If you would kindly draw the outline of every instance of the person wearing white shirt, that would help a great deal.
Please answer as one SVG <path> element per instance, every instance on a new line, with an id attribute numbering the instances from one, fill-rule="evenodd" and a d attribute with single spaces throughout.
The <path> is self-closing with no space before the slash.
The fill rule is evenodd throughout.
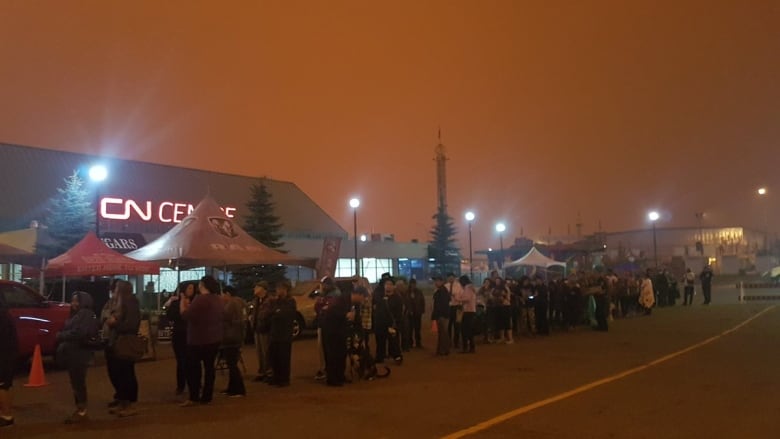
<path id="1" fill-rule="evenodd" d="M 453 339 L 453 347 L 457 350 L 460 346 L 460 340 L 462 336 L 461 332 L 462 314 L 462 307 L 459 301 L 463 289 L 461 285 L 458 281 L 454 273 L 449 273 L 447 276 L 447 282 L 445 286 L 451 295 L 450 306 L 450 316 L 448 328 L 448 333 L 452 335 Z"/>
<path id="2" fill-rule="evenodd" d="M 462 326 L 463 348 L 461 353 L 475 353 L 474 333 L 474 320 L 476 313 L 477 296 L 473 284 L 468 276 L 464 275 L 459 278 L 459 283 L 462 288 L 458 300 L 463 312 L 462 321 Z"/>

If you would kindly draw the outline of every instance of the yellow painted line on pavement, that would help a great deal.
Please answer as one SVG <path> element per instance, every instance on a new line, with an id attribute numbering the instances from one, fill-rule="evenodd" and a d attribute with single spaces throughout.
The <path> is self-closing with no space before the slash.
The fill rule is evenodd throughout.
<path id="1" fill-rule="evenodd" d="M 529 404 L 467 428 L 442 437 L 442 439 L 457 439 L 486 430 L 496 425 L 536 409 L 546 406 L 606 384 L 616 381 L 677 357 L 716 341 L 724 336 L 734 332 L 778 306 L 774 305 L 763 310 L 732 328 L 696 344 L 657 359 L 645 364 L 576 388 L 549 398 Z"/>

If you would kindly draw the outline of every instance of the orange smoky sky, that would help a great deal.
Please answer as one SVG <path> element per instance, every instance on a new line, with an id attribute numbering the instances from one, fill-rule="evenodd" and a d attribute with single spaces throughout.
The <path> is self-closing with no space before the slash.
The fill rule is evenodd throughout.
<path id="1" fill-rule="evenodd" d="M 776 170 L 780 138 L 780 3 L 774 1 L 421 1 L 132 1 L 0 1 L 0 141 L 293 181 L 350 231 L 349 197 L 360 196 L 359 232 L 395 233 L 398 239 L 427 238 L 436 204 L 434 153 L 439 126 L 448 152 L 448 205 L 464 244 L 463 212 L 471 208 L 478 214 L 474 227 L 475 248 L 497 246 L 494 222 L 506 221 L 506 237 L 564 235 L 581 214 L 584 234 L 596 231 L 599 221 L 606 232 L 647 227 L 646 214 L 652 208 L 663 212 L 660 227 L 696 225 L 695 212 L 706 211 L 705 225 L 745 225 L 763 229 L 765 213 L 772 221 L 780 212 L 780 178 Z M 762 200 L 755 193 L 760 185 L 770 189 Z"/>

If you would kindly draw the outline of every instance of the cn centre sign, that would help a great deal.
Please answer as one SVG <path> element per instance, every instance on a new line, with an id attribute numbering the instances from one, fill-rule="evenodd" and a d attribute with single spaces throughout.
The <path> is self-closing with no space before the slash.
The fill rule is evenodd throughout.
<path id="1" fill-rule="evenodd" d="M 104 197 L 100 199 L 100 217 L 104 219 L 115 220 L 123 220 L 138 219 L 146 222 L 157 221 L 164 223 L 179 223 L 195 209 L 192 204 L 169 201 L 156 202 L 150 201 L 139 201 L 131 199 L 118 198 L 114 197 Z M 228 218 L 235 218 L 236 207 L 220 207 Z"/>

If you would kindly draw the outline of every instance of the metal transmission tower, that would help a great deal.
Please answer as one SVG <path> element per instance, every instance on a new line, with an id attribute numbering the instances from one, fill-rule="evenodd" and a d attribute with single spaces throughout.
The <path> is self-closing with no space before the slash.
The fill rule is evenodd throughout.
<path id="1" fill-rule="evenodd" d="M 441 138 L 441 129 L 438 130 L 438 143 L 435 149 L 435 156 L 437 175 L 437 198 L 439 211 L 446 212 L 447 210 L 447 191 L 446 168 L 446 164 L 447 160 L 445 147 L 442 143 Z"/>

